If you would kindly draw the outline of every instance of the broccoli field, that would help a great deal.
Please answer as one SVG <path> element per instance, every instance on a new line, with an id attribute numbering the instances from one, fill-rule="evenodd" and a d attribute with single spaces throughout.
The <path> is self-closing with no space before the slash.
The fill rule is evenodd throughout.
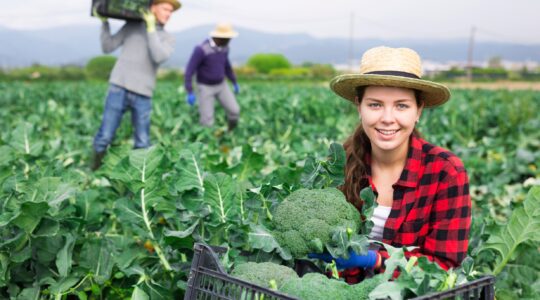
<path id="1" fill-rule="evenodd" d="M 335 164 L 329 163 L 329 157 L 339 157 L 341 144 L 358 124 L 358 115 L 353 106 L 334 95 L 325 83 L 268 83 L 246 82 L 237 98 L 242 109 L 239 126 L 232 134 L 227 132 L 224 111 L 217 107 L 215 128 L 207 129 L 199 127 L 196 107 L 190 107 L 184 102 L 185 94 L 177 89 L 178 83 L 159 83 L 154 96 L 151 133 L 153 148 L 132 151 L 130 116 L 125 117 L 101 169 L 92 173 L 89 168 L 93 137 L 100 124 L 107 84 L 90 82 L 0 83 L 0 277 L 0 299 L 182 299 L 191 262 L 193 244 L 198 241 L 230 248 L 221 262 L 227 269 L 246 259 L 245 252 L 262 261 L 282 262 L 287 258 L 280 246 L 265 230 L 280 202 L 291 193 L 302 188 L 320 188 L 335 185 Z M 487 274 L 496 275 L 496 299 L 535 299 L 540 292 L 540 129 L 540 91 L 521 91 L 453 90 L 451 101 L 439 108 L 424 111 L 418 128 L 426 140 L 449 149 L 460 157 L 468 171 L 473 208 L 473 217 L 466 274 L 472 278 Z"/>

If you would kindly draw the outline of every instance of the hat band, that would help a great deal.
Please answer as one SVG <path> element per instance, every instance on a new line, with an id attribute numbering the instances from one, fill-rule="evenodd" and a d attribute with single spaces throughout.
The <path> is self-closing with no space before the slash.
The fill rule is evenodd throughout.
<path id="1" fill-rule="evenodd" d="M 397 76 L 410 78 L 419 79 L 420 79 L 420 77 L 414 74 L 406 72 L 398 71 L 375 71 L 366 73 L 364 74 L 386 75 Z"/>

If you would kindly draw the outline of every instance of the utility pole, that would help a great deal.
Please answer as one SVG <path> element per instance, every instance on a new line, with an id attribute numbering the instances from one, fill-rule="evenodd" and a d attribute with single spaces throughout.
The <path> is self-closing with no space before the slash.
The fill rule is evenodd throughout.
<path id="1" fill-rule="evenodd" d="M 475 26 L 472 26 L 471 31 L 469 43 L 468 52 L 467 71 L 467 80 L 470 82 L 472 82 L 472 78 L 473 58 L 474 38 L 474 37 L 476 29 Z"/>
<path id="2" fill-rule="evenodd" d="M 350 19 L 350 30 L 349 49 L 349 70 L 352 72 L 354 68 L 354 12 L 351 12 Z"/>

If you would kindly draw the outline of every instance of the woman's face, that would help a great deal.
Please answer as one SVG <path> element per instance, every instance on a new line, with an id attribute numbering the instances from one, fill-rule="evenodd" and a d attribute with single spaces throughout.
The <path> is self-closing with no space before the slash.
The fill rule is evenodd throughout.
<path id="1" fill-rule="evenodd" d="M 363 128 L 370 140 L 372 146 L 372 150 L 379 151 L 392 151 L 404 147 L 408 147 L 408 140 L 415 127 L 415 124 L 421 115 L 422 107 L 418 107 L 414 90 L 405 88 L 374 86 L 366 87 L 358 109 Z"/>

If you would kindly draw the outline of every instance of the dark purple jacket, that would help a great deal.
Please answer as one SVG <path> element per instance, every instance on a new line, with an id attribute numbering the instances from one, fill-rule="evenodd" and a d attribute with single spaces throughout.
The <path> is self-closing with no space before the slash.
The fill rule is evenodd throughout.
<path id="1" fill-rule="evenodd" d="M 185 88 L 190 94 L 193 90 L 192 81 L 193 76 L 196 72 L 196 79 L 198 83 L 212 85 L 221 83 L 224 80 L 225 76 L 234 84 L 236 84 L 236 78 L 228 58 L 229 47 L 220 47 L 212 46 L 209 39 L 207 39 L 201 44 L 195 47 L 185 71 Z"/>

